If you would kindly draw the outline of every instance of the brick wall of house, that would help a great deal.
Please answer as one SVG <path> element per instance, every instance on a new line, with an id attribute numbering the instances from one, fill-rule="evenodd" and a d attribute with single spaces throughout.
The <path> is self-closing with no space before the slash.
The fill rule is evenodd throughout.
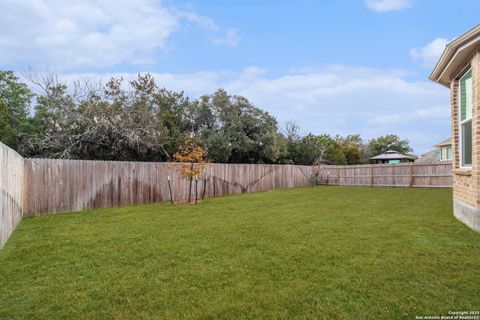
<path id="1" fill-rule="evenodd" d="M 472 184 L 473 179 L 470 175 L 466 175 L 454 174 L 453 181 L 453 198 L 471 206 L 476 207 L 477 191 Z"/>
<path id="2" fill-rule="evenodd" d="M 460 168 L 459 143 L 459 138 L 460 134 L 459 127 L 459 91 L 459 80 L 452 80 L 450 85 L 451 99 L 451 107 L 452 115 L 451 119 L 452 133 L 452 149 L 453 181 L 453 193 L 454 199 L 458 200 L 473 207 L 480 208 L 480 52 L 477 51 L 468 61 L 470 63 L 472 71 L 472 104 L 472 166 L 471 170 L 467 170 Z"/>

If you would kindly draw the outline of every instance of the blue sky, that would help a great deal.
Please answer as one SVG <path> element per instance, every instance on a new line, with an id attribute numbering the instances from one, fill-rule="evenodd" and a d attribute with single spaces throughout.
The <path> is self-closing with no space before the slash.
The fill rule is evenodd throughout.
<path id="1" fill-rule="evenodd" d="M 428 76 L 445 43 L 477 24 L 480 2 L 472 0 L 417 0 L 255 1 L 251 0 L 217 1 L 173 1 L 79 0 L 74 2 L 55 0 L 0 0 L 3 15 L 0 21 L 0 67 L 21 72 L 29 69 L 39 72 L 56 72 L 67 81 L 77 78 L 107 79 L 119 75 L 131 80 L 138 72 L 153 72 L 160 86 L 185 91 L 192 97 L 212 93 L 221 86 L 233 94 L 241 94 L 276 117 L 281 125 L 292 119 L 301 126 L 303 132 L 342 134 L 360 133 L 366 139 L 393 132 L 409 140 L 418 155 L 426 151 L 450 134 L 448 90 L 428 80 Z"/>

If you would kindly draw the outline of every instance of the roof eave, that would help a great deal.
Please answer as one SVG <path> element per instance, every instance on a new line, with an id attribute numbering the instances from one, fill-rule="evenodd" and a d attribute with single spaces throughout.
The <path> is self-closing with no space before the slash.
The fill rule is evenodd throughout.
<path id="1" fill-rule="evenodd" d="M 429 79 L 433 81 L 448 87 L 450 86 L 450 75 L 445 71 L 452 71 L 452 66 L 451 61 L 462 51 L 477 45 L 480 41 L 480 25 L 477 25 L 459 37 L 453 40 L 446 45 L 445 49 L 442 54 L 429 77 Z"/>
<path id="2" fill-rule="evenodd" d="M 452 50 L 447 43 L 446 47 L 441 56 L 437 62 L 432 72 L 429 77 L 429 79 L 442 85 L 449 87 L 449 82 L 442 80 L 440 76 L 444 72 L 442 72 L 445 68 L 445 61 L 447 61 L 446 57 L 451 55 Z"/>
<path id="3" fill-rule="evenodd" d="M 437 147 L 439 147 L 437 148 L 450 146 L 453 144 L 450 142 L 448 143 L 441 143 L 434 146 Z"/>
<path id="4" fill-rule="evenodd" d="M 435 147 L 441 147 L 450 146 L 452 145 L 451 140 L 451 138 L 447 138 L 449 139 L 446 139 L 443 141 L 435 145 Z"/>

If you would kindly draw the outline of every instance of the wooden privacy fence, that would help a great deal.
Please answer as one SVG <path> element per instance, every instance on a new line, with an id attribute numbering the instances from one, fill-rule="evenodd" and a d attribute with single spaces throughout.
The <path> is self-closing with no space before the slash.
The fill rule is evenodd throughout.
<path id="1" fill-rule="evenodd" d="M 189 179 L 179 174 L 175 167 L 181 164 L 168 163 L 64 160 L 44 159 L 25 159 L 25 183 L 27 190 L 23 211 L 26 216 L 48 213 L 76 211 L 93 208 L 102 208 L 159 201 L 170 200 L 167 177 L 170 176 L 173 200 L 187 200 L 190 191 L 193 195 L 196 189 L 199 198 L 211 197 L 250 192 L 310 185 L 315 169 L 309 166 L 245 164 L 208 164 L 196 183 L 194 180 L 191 190 Z M 452 183 L 451 163 L 437 163 L 433 164 L 394 164 L 339 166 L 320 166 L 319 184 L 332 185 L 382 186 L 411 187 L 450 187 Z"/>
<path id="2" fill-rule="evenodd" d="M 336 166 L 335 165 L 321 166 L 318 170 L 318 180 L 320 184 L 329 185 L 379 186 L 390 187 L 452 187 L 452 166 L 451 162 L 437 162 L 425 164 L 423 163 L 387 164 Z"/>
<path id="3" fill-rule="evenodd" d="M 2 248 L 15 228 L 22 218 L 22 210 L 24 199 L 24 178 L 23 174 L 24 170 L 24 159 L 14 151 L 0 143 L 0 248 Z"/>
<path id="4" fill-rule="evenodd" d="M 47 213 L 76 211 L 93 208 L 102 208 L 159 201 L 170 200 L 167 177 L 170 176 L 173 196 L 174 200 L 186 200 L 189 194 L 190 186 L 190 180 L 178 173 L 175 167 L 181 165 L 177 163 L 159 163 L 102 161 L 61 160 L 47 159 L 25 159 L 25 177 L 28 197 L 24 200 L 24 215 L 29 216 Z M 204 170 L 199 177 L 197 184 L 198 197 L 203 198 L 249 192 L 255 192 L 283 188 L 310 185 L 311 166 L 283 165 L 225 164 L 207 164 Z M 192 194 L 195 193 L 195 180 L 192 184 Z"/>

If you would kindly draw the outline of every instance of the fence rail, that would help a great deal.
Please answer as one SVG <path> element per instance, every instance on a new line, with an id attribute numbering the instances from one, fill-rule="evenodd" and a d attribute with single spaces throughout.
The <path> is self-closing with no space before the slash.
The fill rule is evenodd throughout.
<path id="1" fill-rule="evenodd" d="M 452 187 L 452 166 L 451 162 L 437 162 L 426 164 L 421 163 L 397 164 L 384 164 L 362 165 L 344 166 L 324 165 L 319 168 L 318 175 L 319 183 L 326 185 L 346 185 L 369 186 L 408 187 Z"/>

